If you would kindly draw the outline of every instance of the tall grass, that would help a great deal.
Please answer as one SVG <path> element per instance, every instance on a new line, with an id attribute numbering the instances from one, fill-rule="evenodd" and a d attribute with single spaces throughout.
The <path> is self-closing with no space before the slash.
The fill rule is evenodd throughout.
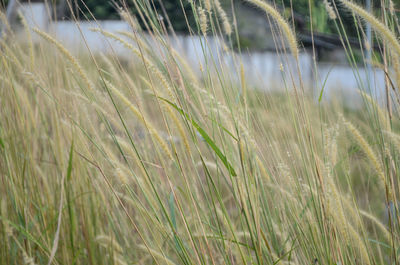
<path id="1" fill-rule="evenodd" d="M 17 40 L 15 34 L 7 33 L 1 43 L 0 92 L 0 264 L 399 264 L 399 214 L 398 210 L 400 141 L 397 105 L 398 85 L 395 80 L 389 96 L 394 111 L 392 115 L 360 86 L 365 105 L 357 111 L 342 105 L 315 101 L 303 84 L 300 75 L 281 68 L 286 81 L 281 93 L 267 93 L 253 89 L 246 81 L 243 66 L 238 60 L 236 72 L 229 71 L 220 53 L 210 59 L 208 36 L 220 36 L 227 48 L 224 52 L 237 56 L 232 44 L 238 35 L 229 15 L 218 1 L 190 1 L 196 22 L 191 32 L 201 33 L 205 64 L 198 75 L 179 51 L 174 50 L 162 24 L 148 2 L 135 0 L 150 36 L 157 45 L 151 47 L 133 21 L 138 21 L 125 11 L 122 16 L 132 25 L 131 32 L 114 33 L 93 29 L 113 41 L 121 42 L 130 51 L 125 60 L 112 54 L 102 55 L 91 53 L 74 55 L 48 33 L 35 28 L 33 34 L 42 41 L 25 43 Z M 339 3 L 374 26 L 378 41 L 389 48 L 386 68 L 396 70 L 399 44 L 393 14 L 385 12 L 385 17 L 376 17 L 351 2 L 343 0 Z M 281 53 L 282 61 L 303 51 L 290 25 L 273 6 L 262 1 L 251 0 L 277 22 L 277 37 L 289 42 L 290 53 Z M 350 60 L 354 58 L 335 3 L 326 3 L 337 16 L 333 16 Z M 390 81 L 397 73 L 387 72 Z M 355 74 L 359 70 L 353 60 Z"/>

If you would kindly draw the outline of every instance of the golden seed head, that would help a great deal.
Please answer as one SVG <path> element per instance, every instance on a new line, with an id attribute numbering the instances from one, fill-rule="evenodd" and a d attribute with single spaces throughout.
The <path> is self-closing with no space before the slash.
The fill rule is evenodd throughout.
<path id="1" fill-rule="evenodd" d="M 203 35 L 205 35 L 207 34 L 207 30 L 208 24 L 206 13 L 204 9 L 200 7 L 199 6 L 198 11 L 200 23 L 200 28 Z"/>
<path id="2" fill-rule="evenodd" d="M 399 43 L 397 38 L 391 30 L 384 24 L 378 19 L 360 6 L 354 3 L 347 0 L 341 0 L 344 6 L 362 18 L 366 21 L 371 24 L 372 28 L 380 35 L 385 42 L 387 42 L 389 48 L 395 51 L 397 55 L 400 55 L 400 43 Z"/>
<path id="3" fill-rule="evenodd" d="M 246 0 L 251 3 L 252 3 L 262 9 L 276 21 L 279 26 L 282 30 L 288 42 L 292 55 L 296 58 L 297 58 L 299 53 L 298 49 L 297 42 L 295 35 L 292 29 L 289 24 L 275 8 L 269 4 L 261 0 Z"/>
<path id="4" fill-rule="evenodd" d="M 328 0 L 323 0 L 324 5 L 330 19 L 335 20 L 337 17 L 335 12 L 331 4 L 331 3 L 328 2 Z"/>
<path id="5" fill-rule="evenodd" d="M 395 14 L 395 9 L 394 2 L 391 0 L 389 0 L 389 11 L 392 16 L 396 15 Z"/>

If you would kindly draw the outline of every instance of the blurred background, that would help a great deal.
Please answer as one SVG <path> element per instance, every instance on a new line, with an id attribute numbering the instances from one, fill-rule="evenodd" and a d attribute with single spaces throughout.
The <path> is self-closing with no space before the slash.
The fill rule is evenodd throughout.
<path id="1" fill-rule="evenodd" d="M 380 53 L 371 53 L 371 47 L 377 50 L 381 48 L 368 32 L 368 25 L 362 25 L 363 31 L 356 27 L 356 23 L 363 24 L 342 7 L 326 0 L 282 0 L 273 3 L 295 28 L 301 51 L 299 62 L 303 81 L 312 92 L 317 99 L 321 96 L 321 86 L 324 91 L 322 96 L 326 100 L 336 97 L 353 108 L 361 105 L 361 98 L 357 92 L 358 88 L 363 87 L 382 102 L 385 80 L 384 72 L 375 67 L 381 60 Z M 53 34 L 75 52 L 79 52 L 89 48 L 92 52 L 113 53 L 122 56 L 128 52 L 121 44 L 105 39 L 101 33 L 89 31 L 91 27 L 99 27 L 111 32 L 130 31 L 129 25 L 120 18 L 120 10 L 127 7 L 137 19 L 138 28 L 144 37 L 149 32 L 141 19 L 137 7 L 130 1 L 117 2 L 105 0 L 72 1 L 69 5 L 65 0 L 49 1 L 12 1 L 0 0 L 0 7 L 7 11 L 7 18 L 14 27 L 21 27 L 18 18 L 18 9 L 23 13 L 31 27 L 37 27 Z M 235 69 L 234 57 L 239 56 L 244 65 L 245 73 L 248 81 L 254 88 L 268 91 L 282 89 L 285 78 L 282 69 L 295 67 L 295 60 L 289 56 L 282 57 L 286 43 L 280 36 L 279 29 L 263 12 L 245 1 L 237 0 L 222 0 L 221 4 L 229 19 L 237 30 L 237 34 L 217 36 L 211 33 L 208 39 L 210 48 L 209 55 L 223 54 L 226 65 Z M 190 1 L 174 0 L 160 0 L 152 2 L 159 15 L 159 19 L 165 25 L 165 36 L 174 36 L 168 40 L 185 56 L 195 69 L 200 69 L 206 60 L 203 53 L 201 41 L 204 37 L 193 31 L 195 23 Z M 387 12 L 378 1 L 366 0 L 362 4 L 378 12 Z M 341 15 L 339 27 L 326 10 L 327 5 L 332 5 Z M 228 38 L 235 53 L 223 53 L 227 48 L 223 42 Z M 346 49 L 351 49 L 351 60 Z M 400 0 L 394 0 L 395 7 Z M 76 20 L 80 21 L 78 26 Z"/>

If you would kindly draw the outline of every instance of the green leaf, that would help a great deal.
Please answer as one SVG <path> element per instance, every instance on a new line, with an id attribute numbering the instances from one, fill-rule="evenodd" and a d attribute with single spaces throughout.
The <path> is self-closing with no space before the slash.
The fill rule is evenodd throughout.
<path id="1" fill-rule="evenodd" d="M 175 213 L 175 203 L 173 194 L 171 191 L 169 198 L 169 204 L 171 219 L 171 221 L 175 231 L 174 234 L 174 239 L 176 247 L 180 253 L 181 251 L 182 253 L 182 248 L 181 248 L 176 234 L 177 232 L 176 218 Z"/>
<path id="2" fill-rule="evenodd" d="M 2 220 L 6 222 L 23 235 L 27 239 L 35 244 L 47 254 L 45 255 L 48 255 L 50 251 L 49 250 L 42 242 L 37 239 L 31 234 L 30 234 L 28 230 L 26 230 L 23 226 L 16 224 L 2 216 L 0 216 L 0 220 Z"/>
<path id="3" fill-rule="evenodd" d="M 326 83 L 331 71 L 332 71 L 333 67 L 333 65 L 328 72 L 324 80 L 324 83 L 323 83 L 321 91 L 319 97 L 318 101 L 321 102 L 324 90 Z"/>
<path id="4" fill-rule="evenodd" d="M 69 181 L 71 176 L 72 170 L 72 160 L 73 156 L 74 142 L 72 141 L 69 154 L 69 159 L 68 163 L 67 172 L 66 178 L 68 182 Z"/>
<path id="5" fill-rule="evenodd" d="M 164 98 L 158 97 L 162 100 L 166 102 L 176 109 L 180 114 L 190 121 L 193 126 L 213 150 L 217 156 L 218 156 L 229 172 L 232 176 L 237 176 L 237 175 L 234 169 L 226 157 L 211 138 L 209 136 L 200 126 L 199 124 L 180 108 L 175 104 Z"/>
<path id="6" fill-rule="evenodd" d="M 70 146 L 68 165 L 67 169 L 66 182 L 66 191 L 67 205 L 69 221 L 70 226 L 69 233 L 69 238 L 72 251 L 74 257 L 76 255 L 75 251 L 74 240 L 74 236 L 73 231 L 75 231 L 75 214 L 73 210 L 73 207 L 71 199 L 71 186 L 70 182 L 72 171 L 72 165 L 73 155 L 74 143 L 72 139 L 71 148 Z"/>
<path id="7" fill-rule="evenodd" d="M 169 198 L 169 206 L 170 210 L 171 218 L 172 223 L 175 230 L 176 232 L 177 230 L 176 220 L 175 211 L 175 205 L 173 193 L 171 191 Z"/>
<path id="8" fill-rule="evenodd" d="M 227 129 L 220 123 L 214 119 L 210 117 L 208 117 L 210 120 L 216 124 L 223 130 L 228 134 L 235 140 L 238 142 L 240 140 L 236 137 Z"/>

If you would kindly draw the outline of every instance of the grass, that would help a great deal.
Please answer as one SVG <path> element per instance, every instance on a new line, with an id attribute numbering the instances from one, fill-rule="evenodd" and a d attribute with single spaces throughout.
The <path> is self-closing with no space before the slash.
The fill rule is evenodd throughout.
<path id="1" fill-rule="evenodd" d="M 380 104 L 360 86 L 364 103 L 362 109 L 349 109 L 338 102 L 316 101 L 301 81 L 301 76 L 289 68 L 281 70 L 287 85 L 278 93 L 267 93 L 253 89 L 247 82 L 242 64 L 238 61 L 237 72 L 231 72 L 218 57 L 206 58 L 200 74 L 196 74 L 182 54 L 172 48 L 155 13 L 141 1 L 136 2 L 158 47 L 150 47 L 130 15 L 124 12 L 123 17 L 131 24 L 132 32 L 112 33 L 94 29 L 112 41 L 122 42 L 130 51 L 128 62 L 112 54 L 102 55 L 89 53 L 74 55 L 53 37 L 36 29 L 34 35 L 43 38 L 41 42 L 20 43 L 11 31 L 1 41 L 0 66 L 0 264 L 337 264 L 399 264 L 399 215 L 398 208 L 400 147 L 396 73 L 398 39 L 393 15 L 389 13 L 381 18 L 367 14 L 358 6 L 343 0 L 343 4 L 368 21 L 377 23 L 377 40 L 390 51 L 382 50 L 383 65 L 395 86 L 389 91 L 386 106 Z M 230 18 L 217 1 L 192 2 L 198 34 L 224 36 L 228 52 L 234 54 L 232 47 L 236 33 Z M 290 25 L 272 6 L 251 0 L 278 21 L 275 37 L 277 43 L 290 40 L 290 51 L 279 51 L 283 61 L 303 50 L 296 42 Z M 329 13 L 336 12 L 335 22 L 356 76 L 358 72 L 352 49 L 347 43 L 336 4 L 332 3 Z M 209 49 L 206 37 L 202 41 L 204 55 Z"/>

